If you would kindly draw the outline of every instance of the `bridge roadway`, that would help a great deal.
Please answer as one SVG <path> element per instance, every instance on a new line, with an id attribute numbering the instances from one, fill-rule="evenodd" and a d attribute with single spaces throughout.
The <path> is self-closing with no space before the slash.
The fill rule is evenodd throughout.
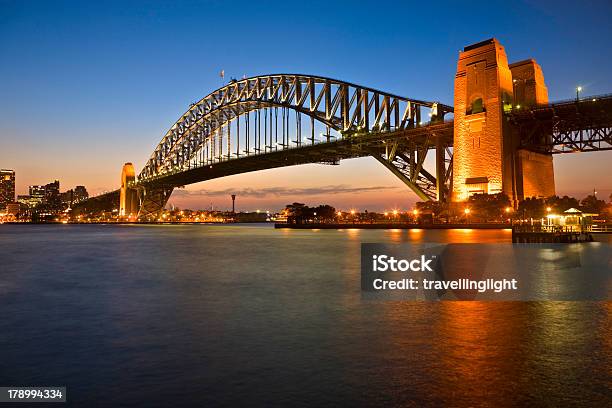
<path id="1" fill-rule="evenodd" d="M 248 156 L 244 156 L 239 159 L 231 159 L 182 171 L 171 172 L 155 177 L 151 177 L 141 184 L 158 187 L 178 187 L 202 181 L 238 174 L 266 169 L 313 163 L 328 164 L 337 164 L 340 160 L 370 156 L 385 156 L 390 155 L 393 148 L 396 156 L 403 155 L 402 152 L 411 151 L 416 146 L 421 149 L 428 150 L 434 149 L 438 146 L 452 148 L 453 120 L 444 122 L 416 128 L 385 132 L 361 134 L 357 133 L 329 142 L 313 144 L 304 144 L 296 147 Z"/>

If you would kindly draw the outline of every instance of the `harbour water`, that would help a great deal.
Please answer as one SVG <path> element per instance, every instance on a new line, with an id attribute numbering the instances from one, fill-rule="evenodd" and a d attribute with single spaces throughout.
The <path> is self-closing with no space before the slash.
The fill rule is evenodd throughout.
<path id="1" fill-rule="evenodd" d="M 0 234 L 0 386 L 67 386 L 68 405 L 77 406 L 416 406 L 611 406 L 612 302 L 425 302 L 363 301 L 360 290 L 360 242 L 511 242 L 510 230 L 273 230 L 272 226 L 128 225 L 1 225 Z"/>

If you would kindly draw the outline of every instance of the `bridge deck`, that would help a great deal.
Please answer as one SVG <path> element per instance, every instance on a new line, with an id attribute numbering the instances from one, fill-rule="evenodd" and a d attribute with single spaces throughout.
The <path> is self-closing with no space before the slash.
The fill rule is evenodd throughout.
<path id="1" fill-rule="evenodd" d="M 452 147 L 453 121 L 440 123 L 411 129 L 395 131 L 348 136 L 335 141 L 308 145 L 253 155 L 234 158 L 204 166 L 162 175 L 148 180 L 140 185 L 162 187 L 177 187 L 211 179 L 260 170 L 312 163 L 334 163 L 345 159 L 369 156 L 376 152 L 384 151 L 389 144 L 397 142 L 400 150 L 409 145 L 425 145 L 429 148 L 434 148 L 438 139 L 445 146 Z"/>

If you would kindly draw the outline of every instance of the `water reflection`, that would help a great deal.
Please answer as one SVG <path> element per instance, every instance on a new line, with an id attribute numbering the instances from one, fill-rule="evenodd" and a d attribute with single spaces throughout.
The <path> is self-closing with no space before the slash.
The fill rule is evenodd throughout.
<path id="1" fill-rule="evenodd" d="M 235 406 L 239 405 L 392 406 L 608 406 L 612 345 L 611 302 L 363 302 L 359 282 L 360 242 L 511 242 L 508 231 L 450 230 L 291 230 L 237 226 L 66 227 L 4 226 L 0 230 L 2 269 L 0 308 L 0 384 L 67 384 L 73 402 L 79 406 L 93 406 L 103 401 L 109 406 Z M 26 248 L 36 248 L 36 257 Z"/>

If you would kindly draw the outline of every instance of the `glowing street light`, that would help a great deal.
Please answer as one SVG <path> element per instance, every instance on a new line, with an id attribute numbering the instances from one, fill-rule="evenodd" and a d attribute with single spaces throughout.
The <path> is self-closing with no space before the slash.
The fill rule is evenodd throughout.
<path id="1" fill-rule="evenodd" d="M 351 215 L 355 215 L 356 211 L 355 213 L 355 210 L 352 210 L 350 211 Z"/>
<path id="2" fill-rule="evenodd" d="M 471 211 L 469 208 L 465 208 L 464 211 L 466 218 L 466 222 L 469 223 L 469 215 Z"/>
<path id="3" fill-rule="evenodd" d="M 546 209 L 547 213 L 549 213 L 553 210 L 552 209 L 551 207 L 547 207 Z"/>
<path id="4" fill-rule="evenodd" d="M 337 214 L 338 217 L 341 217 L 342 216 L 342 212 L 340 211 L 338 211 Z"/>
<path id="5" fill-rule="evenodd" d="M 398 215 L 398 210 L 393 210 L 393 215 L 396 216 Z"/>
<path id="6" fill-rule="evenodd" d="M 579 87 L 576 87 L 576 100 L 579 101 L 579 95 L 583 88 L 581 86 L 577 86 Z"/>
<path id="7" fill-rule="evenodd" d="M 512 209 L 510 208 L 512 207 L 506 207 L 505 210 L 506 213 L 510 213 Z"/>
<path id="8" fill-rule="evenodd" d="M 416 209 L 415 208 L 412 212 L 414 216 L 417 216 L 418 214 L 418 210 Z"/>

